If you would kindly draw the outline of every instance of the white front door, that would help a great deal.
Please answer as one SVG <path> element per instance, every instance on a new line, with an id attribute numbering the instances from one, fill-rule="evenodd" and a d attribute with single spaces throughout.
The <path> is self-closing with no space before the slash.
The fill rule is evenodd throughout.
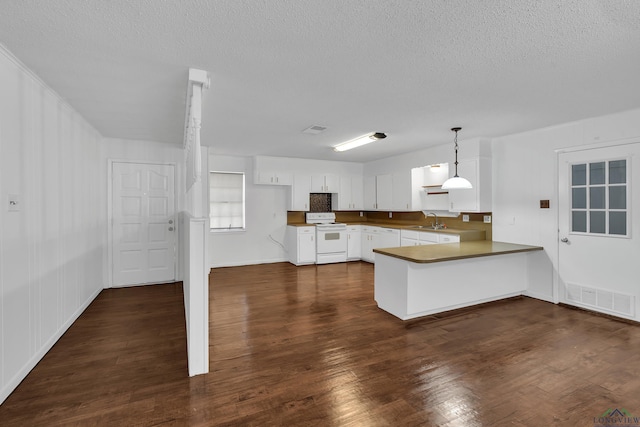
<path id="1" fill-rule="evenodd" d="M 640 143 L 562 153 L 559 157 L 559 250 L 558 269 L 560 289 L 559 300 L 566 303 L 630 318 L 637 318 L 640 293 L 640 237 L 640 194 L 636 188 L 640 182 Z"/>
<path id="2" fill-rule="evenodd" d="M 176 238 L 175 219 L 175 178 L 173 165 L 145 164 L 114 162 L 112 166 L 111 216 L 112 220 L 112 286 L 119 286 L 170 282 L 175 280 L 175 242 Z"/>

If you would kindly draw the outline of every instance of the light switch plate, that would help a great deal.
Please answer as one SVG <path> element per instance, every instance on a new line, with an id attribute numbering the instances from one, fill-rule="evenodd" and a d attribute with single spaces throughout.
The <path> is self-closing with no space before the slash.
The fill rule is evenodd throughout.
<path id="1" fill-rule="evenodd" d="M 462 219 L 463 222 L 469 222 L 469 215 L 467 214 L 463 214 Z"/>
<path id="2" fill-rule="evenodd" d="M 491 223 L 492 221 L 491 215 L 484 215 L 483 220 L 484 223 Z"/>
<path id="3" fill-rule="evenodd" d="M 20 210 L 20 199 L 19 195 L 13 194 L 9 194 L 8 197 L 8 211 L 12 212 L 16 212 Z"/>

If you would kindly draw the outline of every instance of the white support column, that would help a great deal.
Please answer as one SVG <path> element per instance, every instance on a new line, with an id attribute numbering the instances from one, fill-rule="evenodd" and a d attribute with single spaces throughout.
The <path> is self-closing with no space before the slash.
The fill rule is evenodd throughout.
<path id="1" fill-rule="evenodd" d="M 203 185 L 209 181 L 202 178 L 202 161 L 200 135 L 202 116 L 202 91 L 209 88 L 210 81 L 206 71 L 190 69 L 187 91 L 187 102 L 185 118 L 184 150 L 185 154 L 186 188 L 185 212 L 181 215 L 182 237 L 181 247 L 184 270 L 183 288 L 187 329 L 187 342 L 189 373 L 190 377 L 209 372 L 209 353 L 208 336 L 209 332 L 208 261 L 207 252 L 209 227 L 204 192 L 209 190 Z"/>
<path id="2" fill-rule="evenodd" d="M 206 71 L 194 69 L 190 69 L 187 93 L 187 104 L 185 122 L 185 131 L 184 142 L 186 169 L 186 191 L 189 191 L 195 183 L 201 179 L 201 154 L 200 133 L 202 118 L 202 90 L 210 88 L 210 80 Z M 194 202 L 199 198 L 191 198 Z M 190 211 L 195 213 L 195 209 Z"/>

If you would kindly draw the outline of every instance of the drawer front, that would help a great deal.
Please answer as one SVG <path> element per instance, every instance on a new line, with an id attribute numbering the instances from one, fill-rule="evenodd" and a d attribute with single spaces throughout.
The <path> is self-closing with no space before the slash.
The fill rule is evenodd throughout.
<path id="1" fill-rule="evenodd" d="M 419 232 L 412 230 L 407 230 L 403 229 L 402 231 L 401 229 L 401 238 L 404 239 L 411 239 L 418 240 L 418 236 Z"/>
<path id="2" fill-rule="evenodd" d="M 439 236 L 441 236 L 437 233 L 425 232 L 420 232 L 419 235 L 419 240 L 421 241 L 435 243 L 439 243 Z"/>
<path id="3" fill-rule="evenodd" d="M 299 227 L 298 230 L 298 234 L 315 234 L 315 227 Z"/>
<path id="4" fill-rule="evenodd" d="M 460 241 L 460 236 L 458 235 L 451 235 L 441 234 L 439 237 L 439 243 L 459 243 Z"/>

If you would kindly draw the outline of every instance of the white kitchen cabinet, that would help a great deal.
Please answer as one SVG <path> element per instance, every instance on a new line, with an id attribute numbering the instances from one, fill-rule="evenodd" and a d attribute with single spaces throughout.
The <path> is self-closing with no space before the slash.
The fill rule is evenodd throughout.
<path id="1" fill-rule="evenodd" d="M 303 175 L 295 174 L 293 177 L 289 200 L 289 210 L 294 211 L 309 211 L 310 195 L 310 175 Z"/>
<path id="2" fill-rule="evenodd" d="M 394 173 L 392 177 L 392 211 L 417 211 L 421 210 L 421 197 L 423 178 L 423 173 L 422 168 L 416 168 L 406 171 Z"/>
<path id="3" fill-rule="evenodd" d="M 291 226 L 287 226 L 287 247 L 289 262 L 296 265 L 313 264 L 316 262 L 316 230 L 315 226 L 305 226 L 301 227 Z"/>
<path id="4" fill-rule="evenodd" d="M 419 242 L 421 245 L 430 244 L 435 244 L 440 243 L 440 238 L 441 234 L 439 233 L 427 232 L 422 231 L 418 232 L 418 238 Z"/>
<path id="5" fill-rule="evenodd" d="M 438 234 L 438 243 L 459 243 L 460 241 L 460 236 L 458 235 L 447 234 L 441 233 L 435 233 L 433 234 Z"/>
<path id="6" fill-rule="evenodd" d="M 411 246 L 432 244 L 460 242 L 460 236 L 455 234 L 410 230 L 403 229 L 401 232 L 401 246 Z"/>
<path id="7" fill-rule="evenodd" d="M 420 244 L 418 240 L 411 239 L 409 238 L 401 237 L 401 247 L 410 246 L 416 246 Z"/>
<path id="8" fill-rule="evenodd" d="M 311 193 L 337 193 L 339 190 L 339 176 L 332 174 L 312 174 L 311 177 Z"/>
<path id="9" fill-rule="evenodd" d="M 363 226 L 362 229 L 361 252 L 362 250 L 361 259 L 372 263 L 374 259 L 373 249 L 379 233 L 378 227 Z"/>
<path id="10" fill-rule="evenodd" d="M 383 227 L 367 226 L 362 226 L 362 259 L 369 262 L 374 262 L 374 256 L 373 249 L 380 248 L 395 247 L 399 247 L 401 242 L 400 235 L 400 230 Z"/>
<path id="11" fill-rule="evenodd" d="M 347 260 L 356 260 L 361 259 L 362 253 L 362 227 L 359 225 L 352 225 L 347 227 Z"/>
<path id="12" fill-rule="evenodd" d="M 259 170 L 254 172 L 254 184 L 281 185 L 292 185 L 293 176 L 290 172 L 285 172 L 263 171 Z"/>
<path id="13" fill-rule="evenodd" d="M 414 230 L 410 230 L 402 229 L 400 233 L 401 241 L 401 246 L 416 246 L 420 244 L 419 239 L 419 232 Z"/>
<path id="14" fill-rule="evenodd" d="M 449 210 L 453 212 L 491 212 L 492 208 L 492 182 L 491 159 L 487 158 L 470 159 L 460 160 L 458 167 L 458 175 L 469 180 L 473 187 L 472 189 L 449 189 Z"/>
<path id="15" fill-rule="evenodd" d="M 349 175 L 347 176 L 341 176 L 337 200 L 336 198 L 332 198 L 334 205 L 333 210 L 363 210 L 364 206 L 363 199 L 363 177 L 356 175 Z"/>
<path id="16" fill-rule="evenodd" d="M 389 174 L 384 175 L 370 176 L 364 178 L 364 206 L 366 210 L 379 210 L 388 211 L 392 210 L 393 175 Z"/>
<path id="17" fill-rule="evenodd" d="M 400 229 L 384 228 L 380 228 L 379 237 L 376 248 L 380 248 L 399 247 L 400 245 Z"/>
<path id="18" fill-rule="evenodd" d="M 363 184 L 364 190 L 363 194 L 364 210 L 376 210 L 376 176 L 365 176 L 363 179 Z"/>

